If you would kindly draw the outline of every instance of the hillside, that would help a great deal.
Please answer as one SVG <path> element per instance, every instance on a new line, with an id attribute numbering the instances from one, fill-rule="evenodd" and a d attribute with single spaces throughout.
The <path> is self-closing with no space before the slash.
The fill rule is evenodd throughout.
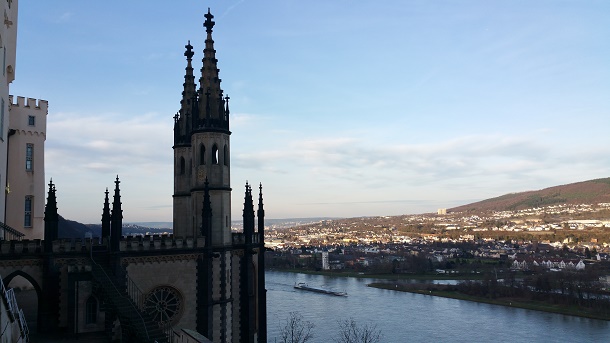
<path id="1" fill-rule="evenodd" d="M 96 230 L 91 228 L 84 224 L 74 221 L 63 218 L 60 214 L 58 225 L 58 238 L 84 238 L 86 233 L 90 232 L 94 236 L 100 236 L 101 228 Z"/>
<path id="2" fill-rule="evenodd" d="M 59 218 L 58 229 L 59 231 L 58 238 L 84 238 L 88 232 L 93 237 L 101 237 L 101 224 L 84 224 L 63 218 L 60 214 Z M 123 223 L 122 230 L 123 235 L 139 235 L 148 233 L 157 234 L 161 234 L 171 232 L 171 229 L 167 228 L 157 228 L 138 225 L 130 223 Z"/>
<path id="3" fill-rule="evenodd" d="M 481 211 L 508 211 L 545 206 L 556 204 L 594 204 L 606 202 L 610 202 L 610 178 L 598 179 L 557 186 L 547 188 L 541 190 L 513 193 L 449 209 L 447 211 L 456 212 Z"/>

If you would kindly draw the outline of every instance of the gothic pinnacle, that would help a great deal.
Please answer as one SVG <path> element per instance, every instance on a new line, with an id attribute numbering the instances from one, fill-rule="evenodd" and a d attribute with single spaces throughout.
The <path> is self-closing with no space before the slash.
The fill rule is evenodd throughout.
<path id="1" fill-rule="evenodd" d="M 188 60 L 191 60 L 194 54 L 193 49 L 192 51 L 193 47 L 190 43 L 190 41 L 189 39 L 187 45 L 185 45 L 186 50 L 184 54 L 184 56 L 186 56 Z"/>
<path id="2" fill-rule="evenodd" d="M 206 20 L 203 25 L 206 29 L 206 32 L 211 33 L 214 25 L 215 25 L 215 23 L 212 19 L 215 17 L 211 14 L 210 9 L 209 7 L 208 9 L 208 13 L 203 16 L 207 19 Z"/>

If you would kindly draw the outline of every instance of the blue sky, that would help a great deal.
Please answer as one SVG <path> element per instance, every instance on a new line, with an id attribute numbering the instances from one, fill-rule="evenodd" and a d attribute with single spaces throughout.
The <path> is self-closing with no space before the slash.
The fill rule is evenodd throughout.
<path id="1" fill-rule="evenodd" d="M 328 216 L 341 217 L 422 213 L 509 193 L 610 176 L 610 26 L 607 19 L 610 1 L 418 1 L 276 0 L 256 1 L 99 1 L 20 1 L 19 7 L 16 79 L 11 86 L 11 94 L 49 100 L 45 177 L 56 182 L 59 212 L 67 218 L 93 224 L 100 221 L 105 187 L 112 188 L 115 175 L 120 176 L 125 221 L 172 221 L 172 117 L 179 108 L 185 65 L 184 46 L 189 39 L 195 48 L 194 69 L 200 69 L 205 37 L 203 15 L 209 6 L 215 16 L 214 38 L 223 90 L 231 97 L 233 219 L 241 217 L 245 182 L 263 182 L 267 218 Z"/>

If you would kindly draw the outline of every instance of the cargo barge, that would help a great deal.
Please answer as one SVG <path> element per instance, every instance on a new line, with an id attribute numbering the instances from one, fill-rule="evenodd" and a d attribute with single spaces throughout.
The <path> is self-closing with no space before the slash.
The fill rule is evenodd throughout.
<path id="1" fill-rule="evenodd" d="M 339 296 L 347 296 L 347 292 L 341 292 L 329 290 L 322 289 L 318 288 L 310 287 L 305 283 L 299 283 L 294 286 L 295 289 L 298 289 L 308 291 L 325 294 Z"/>

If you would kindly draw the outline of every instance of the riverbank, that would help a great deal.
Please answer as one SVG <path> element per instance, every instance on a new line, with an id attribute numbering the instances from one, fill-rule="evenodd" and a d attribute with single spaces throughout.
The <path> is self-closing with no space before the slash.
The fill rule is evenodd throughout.
<path id="1" fill-rule="evenodd" d="M 345 277 L 378 279 L 391 280 L 468 280 L 479 280 L 483 278 L 482 274 L 424 274 L 380 274 L 356 272 L 336 271 L 318 271 L 298 269 L 268 269 L 271 271 L 297 273 L 337 277 Z"/>
<path id="2" fill-rule="evenodd" d="M 431 287 L 427 284 L 414 284 L 408 285 L 404 284 L 384 283 L 371 283 L 366 286 L 382 289 L 404 292 L 414 293 L 431 296 L 435 296 L 490 304 L 511 307 L 568 315 L 603 320 L 610 321 L 610 316 L 601 314 L 594 312 L 589 309 L 576 306 L 566 306 L 528 299 L 514 298 L 499 298 L 493 299 L 468 295 L 452 290 L 443 290 L 442 287 Z"/>

